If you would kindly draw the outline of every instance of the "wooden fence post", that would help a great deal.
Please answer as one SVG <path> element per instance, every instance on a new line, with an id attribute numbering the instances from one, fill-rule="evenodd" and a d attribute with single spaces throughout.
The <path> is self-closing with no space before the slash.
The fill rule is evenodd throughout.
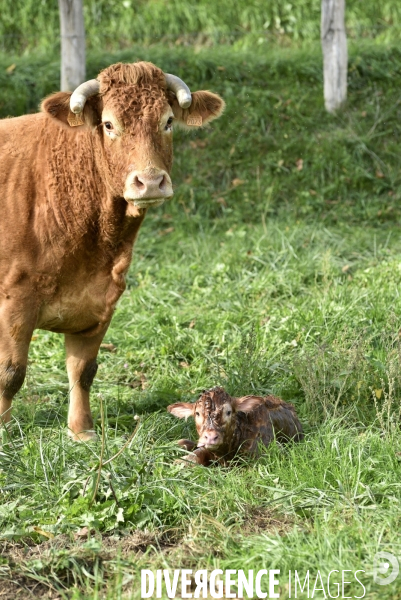
<path id="1" fill-rule="evenodd" d="M 339 109 L 343 105 L 346 100 L 347 94 L 347 66 L 348 62 L 347 45 L 345 26 L 345 0 L 322 0 L 321 25 L 321 38 L 323 54 L 324 72 L 324 94 L 325 106 L 328 112 L 332 113 Z"/>
<path id="2" fill-rule="evenodd" d="M 86 70 L 85 41 L 85 31 L 83 13 L 83 0 L 58 0 L 59 8 L 61 40 L 61 91 L 72 91 L 85 80 Z"/>

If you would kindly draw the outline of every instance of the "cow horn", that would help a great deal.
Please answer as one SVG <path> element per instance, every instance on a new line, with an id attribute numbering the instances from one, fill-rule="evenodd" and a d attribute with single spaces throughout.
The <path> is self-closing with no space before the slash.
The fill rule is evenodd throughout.
<path id="1" fill-rule="evenodd" d="M 189 107 L 192 102 L 192 98 L 190 90 L 186 84 L 180 78 L 176 76 L 171 74 L 165 73 L 166 84 L 168 89 L 172 90 L 175 94 L 179 103 L 180 107 L 185 109 Z"/>
<path id="2" fill-rule="evenodd" d="M 73 113 L 77 114 L 82 112 L 84 108 L 87 98 L 96 94 L 99 93 L 100 87 L 100 83 L 96 79 L 92 79 L 85 82 L 78 86 L 74 91 L 71 96 L 70 101 L 70 108 Z"/>

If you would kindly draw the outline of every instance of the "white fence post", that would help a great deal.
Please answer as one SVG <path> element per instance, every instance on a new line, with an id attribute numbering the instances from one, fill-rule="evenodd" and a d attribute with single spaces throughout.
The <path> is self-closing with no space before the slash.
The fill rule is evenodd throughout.
<path id="1" fill-rule="evenodd" d="M 321 38 L 323 54 L 324 72 L 324 94 L 325 106 L 328 112 L 334 112 L 344 104 L 347 96 L 347 66 L 348 62 L 347 43 L 345 28 L 345 0 L 322 0 L 321 25 Z"/>
<path id="2" fill-rule="evenodd" d="M 86 72 L 85 39 L 85 31 L 83 13 L 83 0 L 58 0 L 59 8 L 61 40 L 61 91 L 72 91 L 85 80 Z"/>

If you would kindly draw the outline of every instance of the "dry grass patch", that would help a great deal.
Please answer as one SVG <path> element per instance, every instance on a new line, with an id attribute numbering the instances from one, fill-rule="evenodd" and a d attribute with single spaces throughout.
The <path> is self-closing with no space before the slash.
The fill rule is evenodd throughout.
<path id="1" fill-rule="evenodd" d="M 295 524 L 294 517 L 289 515 L 281 514 L 269 508 L 263 507 L 253 507 L 249 509 L 249 513 L 240 528 L 241 534 L 245 536 L 262 534 L 262 533 L 285 535 L 294 528 Z"/>
<path id="2" fill-rule="evenodd" d="M 12 600 L 16 598 L 47 598 L 55 600 L 68 598 L 76 587 L 81 587 L 81 576 L 101 574 L 102 586 L 107 587 L 107 581 L 114 575 L 118 561 L 124 565 L 124 570 L 132 572 L 134 563 L 142 556 L 150 545 L 158 547 L 161 542 L 154 533 L 146 531 L 135 531 L 125 537 L 93 535 L 89 531 L 84 535 L 60 535 L 52 539 L 38 544 L 28 539 L 25 543 L 4 541 L 0 547 L 0 600 Z"/>

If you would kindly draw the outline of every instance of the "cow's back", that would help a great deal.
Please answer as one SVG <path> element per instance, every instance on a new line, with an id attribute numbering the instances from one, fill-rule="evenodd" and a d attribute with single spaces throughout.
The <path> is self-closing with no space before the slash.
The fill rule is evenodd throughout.
<path id="1" fill-rule="evenodd" d="M 273 396 L 267 396 L 263 399 L 267 416 L 273 427 L 275 435 L 279 441 L 287 441 L 291 439 L 295 441 L 301 441 L 303 438 L 303 429 L 295 410 L 295 407 L 290 403 L 288 403 L 277 397 Z"/>
<path id="2" fill-rule="evenodd" d="M 237 424 L 234 438 L 237 449 L 245 453 L 256 453 L 258 448 L 258 444 L 262 443 L 267 447 L 275 438 L 279 441 L 287 441 L 291 439 L 295 441 L 301 441 L 303 438 L 303 431 L 302 426 L 296 414 L 294 406 L 274 396 L 268 396 L 260 399 L 262 402 L 252 410 L 246 413 L 240 412 L 237 413 Z"/>

